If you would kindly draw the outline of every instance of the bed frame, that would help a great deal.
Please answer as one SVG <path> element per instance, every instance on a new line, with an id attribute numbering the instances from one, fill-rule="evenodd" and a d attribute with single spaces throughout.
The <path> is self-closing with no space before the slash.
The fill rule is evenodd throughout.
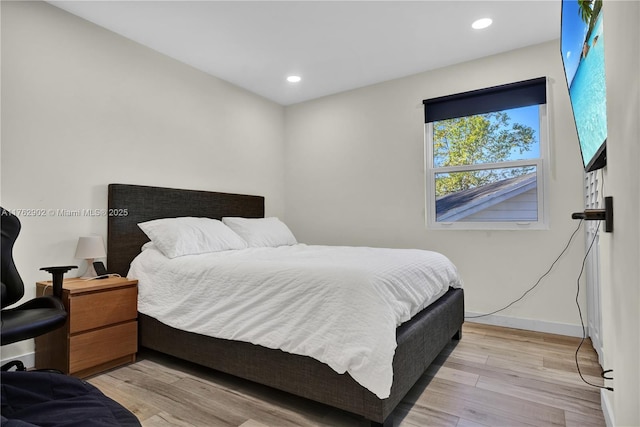
<path id="1" fill-rule="evenodd" d="M 393 410 L 445 346 L 453 339 L 460 339 L 464 313 L 463 290 L 451 288 L 445 295 L 397 329 L 397 347 L 393 362 L 394 378 L 389 399 L 380 399 L 356 382 L 347 374 L 338 374 L 326 365 L 314 359 L 243 342 L 213 338 L 173 328 L 139 312 L 139 345 L 145 347 L 288 392 L 363 416 L 375 426 L 393 426 Z M 257 218 L 264 216 L 264 197 L 256 196 L 120 184 L 110 184 L 108 190 L 109 205 L 108 230 L 108 270 L 125 276 L 132 261 L 149 238 L 136 225 L 141 222 L 165 217 L 194 216 L 220 219 L 224 216 L 239 216 Z"/>

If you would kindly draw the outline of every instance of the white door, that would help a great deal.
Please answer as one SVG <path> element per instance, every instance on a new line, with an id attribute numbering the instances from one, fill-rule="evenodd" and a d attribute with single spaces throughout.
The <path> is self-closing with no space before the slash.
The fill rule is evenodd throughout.
<path id="1" fill-rule="evenodd" d="M 587 301 L 587 314 L 588 334 L 598 355 L 600 365 L 602 366 L 603 362 L 602 330 L 601 323 L 600 271 L 599 240 L 599 233 L 603 231 L 604 227 L 603 221 L 598 228 L 600 221 L 585 221 L 586 241 L 586 251 L 591 245 L 591 249 L 587 258 L 585 268 L 586 291 Z M 585 173 L 585 209 L 604 209 L 604 198 L 601 192 L 601 170 Z"/>

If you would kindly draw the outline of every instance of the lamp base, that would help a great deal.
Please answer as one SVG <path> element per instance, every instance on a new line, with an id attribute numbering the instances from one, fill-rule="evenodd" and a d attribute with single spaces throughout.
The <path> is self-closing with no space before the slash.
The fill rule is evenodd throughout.
<path id="1" fill-rule="evenodd" d="M 84 274 L 79 278 L 83 279 L 92 279 L 97 277 L 98 276 L 93 266 L 94 259 L 86 259 L 88 265 L 87 269 Z"/>

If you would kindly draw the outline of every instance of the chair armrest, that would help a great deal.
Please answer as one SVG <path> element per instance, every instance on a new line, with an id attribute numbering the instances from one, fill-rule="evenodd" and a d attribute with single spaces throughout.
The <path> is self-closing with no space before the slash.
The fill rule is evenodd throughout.
<path id="1" fill-rule="evenodd" d="M 53 267 L 44 267 L 39 269 L 48 272 L 52 274 L 53 288 L 53 295 L 58 298 L 62 299 L 62 293 L 63 277 L 66 272 L 72 269 L 78 268 L 75 266 L 55 266 Z"/>

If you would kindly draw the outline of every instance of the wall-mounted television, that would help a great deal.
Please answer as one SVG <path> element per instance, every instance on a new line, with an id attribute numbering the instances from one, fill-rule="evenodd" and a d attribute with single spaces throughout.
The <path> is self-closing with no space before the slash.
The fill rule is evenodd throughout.
<path id="1" fill-rule="evenodd" d="M 561 15 L 561 52 L 568 89 L 585 171 L 589 172 L 604 167 L 606 162 L 607 117 L 606 110 L 606 93 L 602 7 L 602 0 L 562 0 Z"/>

